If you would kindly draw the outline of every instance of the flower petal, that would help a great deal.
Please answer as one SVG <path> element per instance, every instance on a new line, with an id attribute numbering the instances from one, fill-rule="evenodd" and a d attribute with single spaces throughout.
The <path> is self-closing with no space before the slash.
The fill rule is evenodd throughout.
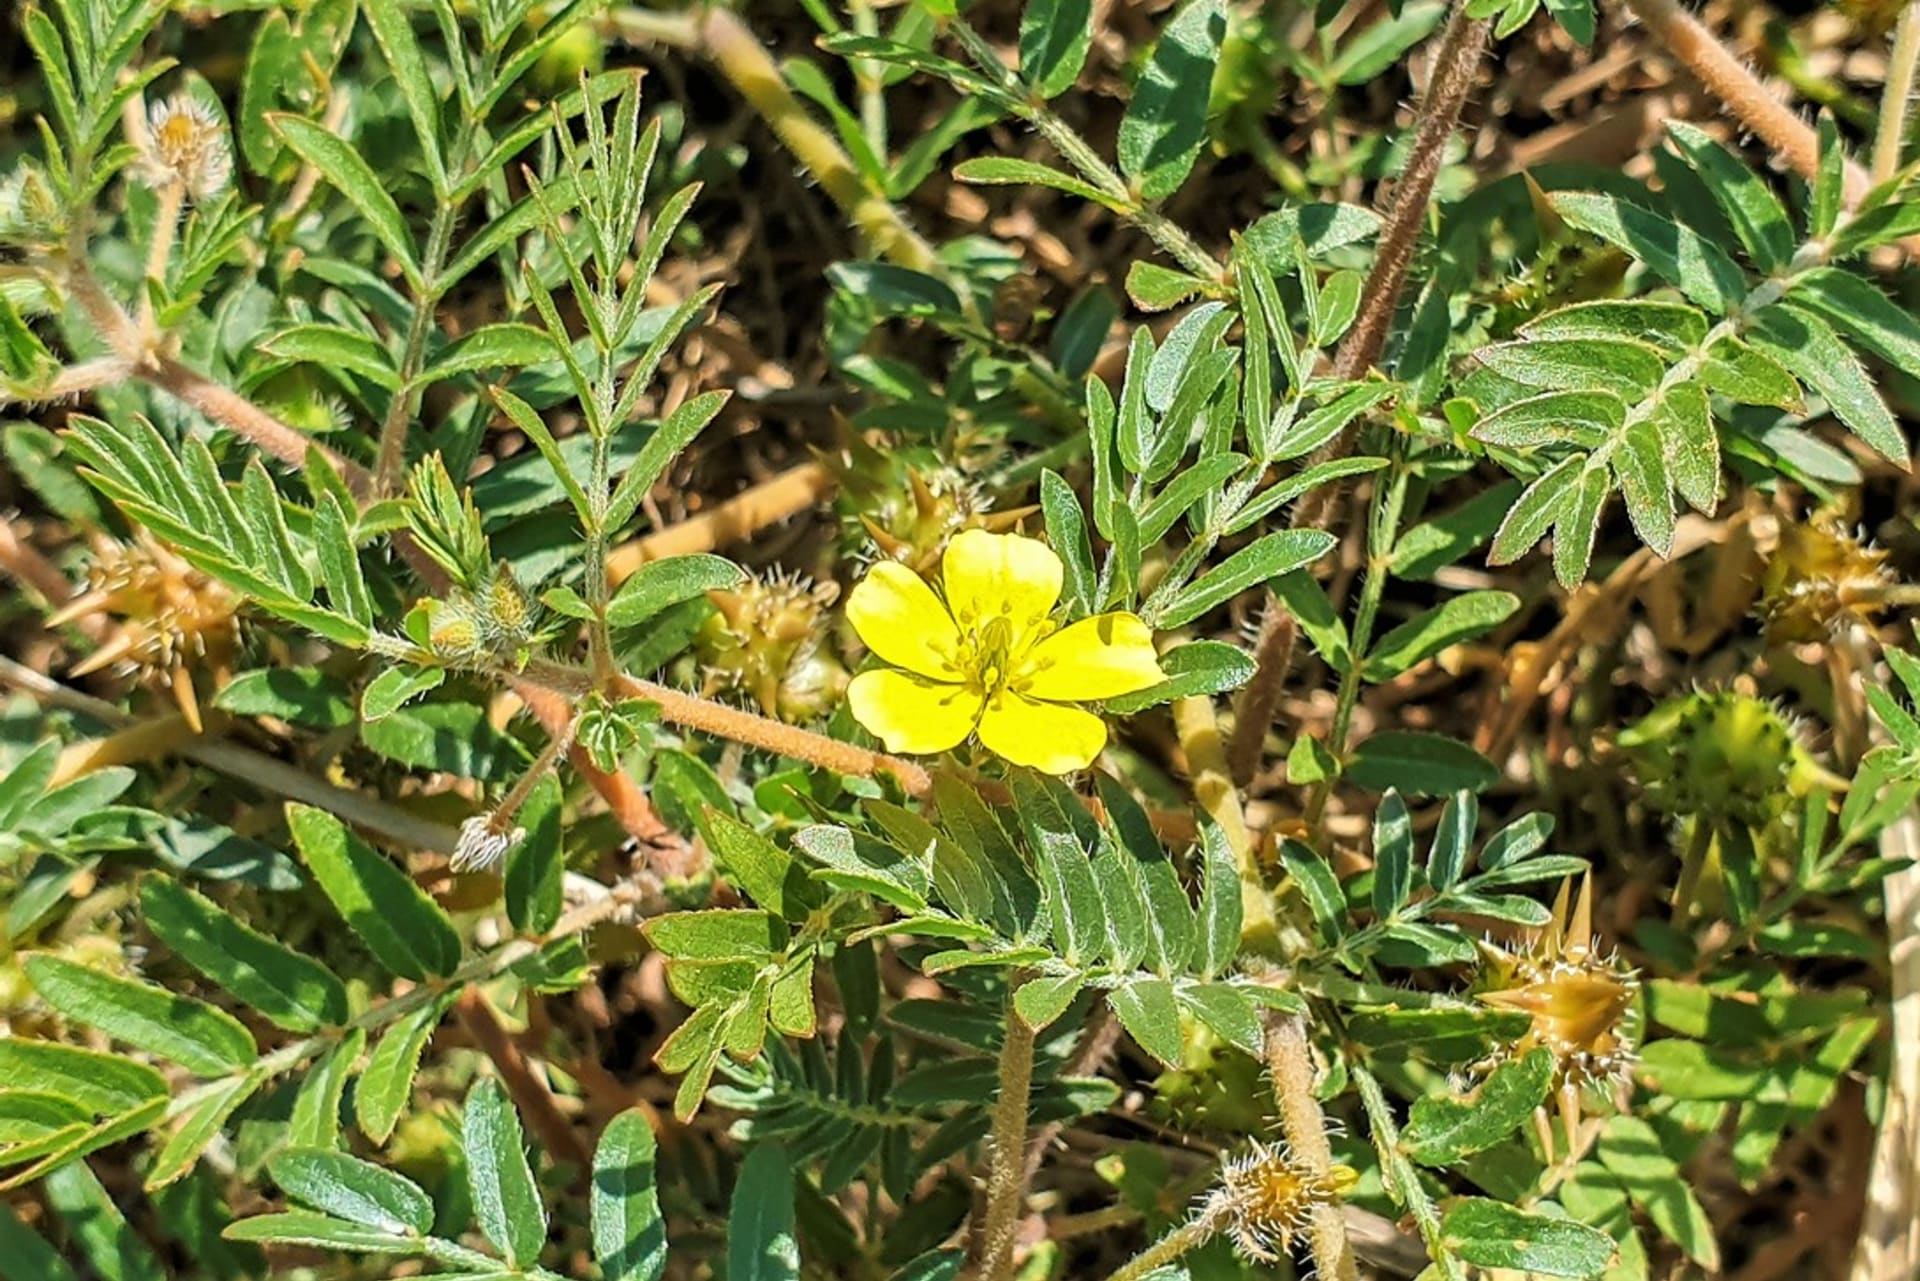
<path id="1" fill-rule="evenodd" d="M 1106 743 L 1107 731 L 1102 719 L 1078 708 L 1033 701 L 1005 691 L 990 699 L 977 727 L 982 744 L 1008 761 L 1053 774 L 1064 774 L 1089 766 Z"/>
<path id="2" fill-rule="evenodd" d="M 846 604 L 846 615 L 865 644 L 884 661 L 927 677 L 954 680 L 960 675 L 952 660 L 960 645 L 960 635 L 951 615 L 924 579 L 905 566 L 893 561 L 880 561 L 853 589 Z"/>
<path id="3" fill-rule="evenodd" d="M 1041 628 L 1059 598 L 1063 580 L 1063 565 L 1056 553 L 1037 539 L 970 528 L 952 538 L 943 556 L 943 585 L 947 603 L 963 632 L 973 632 L 994 618 L 1003 617 L 1014 627 L 1014 644 Z"/>
<path id="4" fill-rule="evenodd" d="M 884 740 L 888 751 L 930 755 L 955 747 L 969 736 L 981 714 L 982 698 L 965 686 L 937 682 L 903 672 L 881 669 L 859 673 L 848 686 L 847 699 L 854 715 L 861 725 Z"/>
<path id="5" fill-rule="evenodd" d="M 1015 676 L 1015 687 L 1022 693 L 1035 698 L 1058 701 L 1085 701 L 1115 697 L 1145 689 L 1165 680 L 1147 625 L 1132 613 L 1118 612 L 1087 618 L 1045 638 L 1029 652 Z"/>

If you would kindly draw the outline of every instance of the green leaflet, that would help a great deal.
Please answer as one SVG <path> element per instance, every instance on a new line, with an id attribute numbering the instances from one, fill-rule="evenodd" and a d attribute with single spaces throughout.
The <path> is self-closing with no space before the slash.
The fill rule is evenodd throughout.
<path id="1" fill-rule="evenodd" d="M 323 1025 L 343 1023 L 348 1015 L 345 988 L 324 966 L 251 929 L 195 891 L 165 877 L 153 876 L 141 882 L 141 901 L 147 924 L 182 960 L 281 1027 L 294 1032 L 310 1032 Z"/>
<path id="2" fill-rule="evenodd" d="M 502 1250 L 512 1267 L 533 1265 L 547 1234 L 547 1220 L 524 1148 L 524 1140 L 518 1116 L 499 1083 L 487 1077 L 475 1085 L 466 1099 L 462 1130 L 468 1180 L 479 1223 L 489 1239 Z"/>
<path id="3" fill-rule="evenodd" d="M 355 1089 L 356 1114 L 361 1131 L 377 1143 L 383 1143 L 391 1134 L 410 1097 L 413 1079 L 427 1043 L 458 992 L 450 990 L 398 1020 L 386 1031 L 374 1049 Z"/>
<path id="4" fill-rule="evenodd" d="M 252 1063 L 258 1051 L 251 1036 L 237 1020 L 216 1008 L 153 985 L 121 978 L 45 954 L 27 957 L 23 968 L 42 996 L 58 1010 L 121 1041 L 172 1060 L 201 1075 L 221 1075 Z"/>
<path id="5" fill-rule="evenodd" d="M 289 803 L 286 816 L 295 841 L 319 885 L 379 962 L 397 975 L 418 982 L 430 977 L 450 975 L 460 962 L 461 942 L 446 914 L 398 867 L 368 846 L 331 815 L 308 806 Z"/>
<path id="6" fill-rule="evenodd" d="M 785 1149 L 777 1143 L 759 1143 L 749 1150 L 735 1185 L 727 1227 L 727 1273 L 730 1281 L 796 1281 L 800 1274 L 800 1256 L 795 1231 L 794 1170 Z"/>
<path id="7" fill-rule="evenodd" d="M 603 1132 L 594 1157 L 590 1211 L 594 1252 L 606 1281 L 653 1281 L 661 1275 L 666 1263 L 666 1240 L 655 1180 L 655 1138 L 644 1114 L 632 1109 L 617 1116 Z"/>
<path id="8" fill-rule="evenodd" d="M 1204 143 L 1206 96 L 1193 90 L 1196 83 L 1204 83 L 1217 59 L 1227 24 L 1224 12 L 1217 0 L 1199 0 L 1188 5 L 1168 26 L 1134 86 L 1133 95 L 1121 124 L 1117 146 L 1121 172 L 1136 185 L 1143 199 L 1156 202 L 1172 194 L 1184 182 Z"/>

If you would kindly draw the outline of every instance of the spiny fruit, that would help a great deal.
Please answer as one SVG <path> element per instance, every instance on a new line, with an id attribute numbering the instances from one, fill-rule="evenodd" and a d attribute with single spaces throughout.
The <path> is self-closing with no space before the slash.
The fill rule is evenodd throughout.
<path id="1" fill-rule="evenodd" d="M 116 629 L 94 653 L 71 669 L 77 677 L 112 667 L 167 686 L 191 728 L 200 733 L 202 725 L 194 681 L 196 669 L 205 669 L 217 684 L 224 683 L 240 643 L 240 599 L 219 582 L 191 565 L 145 531 L 138 531 L 130 543 L 99 536 L 93 539 L 94 560 L 88 571 L 88 589 L 52 615 L 48 623 L 58 626 L 90 615 L 113 618 Z"/>
<path id="2" fill-rule="evenodd" d="M 1867 546 L 1831 514 L 1817 514 L 1808 521 L 1782 521 L 1778 542 L 1763 571 L 1760 610 L 1769 640 L 1790 643 L 1826 641 L 1857 624 L 1871 626 L 1886 604 L 1891 579 L 1884 550 Z"/>
<path id="3" fill-rule="evenodd" d="M 839 508 L 844 522 L 858 533 L 855 540 L 862 550 L 900 562 L 924 575 L 936 570 L 949 539 L 966 528 L 981 528 L 993 532 L 1007 532 L 1035 509 L 1028 507 L 995 513 L 982 488 L 962 470 L 929 457 L 915 457 L 883 451 L 856 437 L 837 462 L 840 484 Z"/>
<path id="4" fill-rule="evenodd" d="M 839 703 L 849 679 L 846 668 L 827 642 L 827 610 L 839 593 L 836 584 L 814 584 L 802 574 L 775 574 L 749 580 L 735 588 L 707 593 L 715 609 L 694 638 L 694 652 L 703 669 L 703 692 L 710 696 L 723 691 L 738 691 L 748 695 L 764 714 L 795 723 L 825 716 Z"/>
<path id="5" fill-rule="evenodd" d="M 1474 997 L 1484 1005 L 1529 1016 L 1527 1031 L 1475 1067 L 1481 1076 L 1504 1062 L 1521 1059 L 1540 1048 L 1553 1056 L 1555 1092 L 1562 1121 L 1570 1142 L 1579 1120 L 1584 1091 L 1609 1093 L 1626 1080 L 1635 1059 L 1636 999 L 1641 988 L 1636 974 L 1613 953 L 1597 946 L 1593 938 L 1591 883 L 1588 879 L 1575 899 L 1563 885 L 1549 923 L 1523 948 L 1511 949 L 1490 943 L 1481 945 L 1486 964 Z"/>
<path id="6" fill-rule="evenodd" d="M 1724 690 L 1693 693 L 1668 700 L 1618 735 L 1617 744 L 1627 752 L 1651 806 L 1675 817 L 1703 816 L 1715 823 L 1734 821 L 1762 828 L 1783 813 L 1791 798 L 1821 780 L 1825 774 L 1797 740 L 1792 725 L 1772 702 Z"/>
<path id="7" fill-rule="evenodd" d="M 282 421 L 309 436 L 344 430 L 352 421 L 350 412 L 342 398 L 327 392 L 309 369 L 295 368 L 281 371 L 264 381 L 254 392 L 256 400 Z"/>
<path id="8" fill-rule="evenodd" d="M 1223 1163 L 1219 1183 L 1201 1205 L 1200 1215 L 1215 1231 L 1227 1234 L 1243 1257 L 1258 1263 L 1276 1263 L 1290 1251 L 1294 1238 L 1308 1228 L 1317 1207 L 1336 1204 L 1358 1181 L 1356 1170 L 1335 1164 L 1323 1173 L 1298 1160 L 1284 1143 L 1271 1146 L 1255 1141 L 1246 1153 Z"/>

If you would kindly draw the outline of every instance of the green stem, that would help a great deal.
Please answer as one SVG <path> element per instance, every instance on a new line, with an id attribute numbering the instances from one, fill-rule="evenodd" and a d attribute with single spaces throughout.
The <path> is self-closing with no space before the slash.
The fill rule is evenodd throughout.
<path id="1" fill-rule="evenodd" d="M 1036 1033 L 1013 1008 L 1010 992 L 1004 1037 L 999 1058 L 999 1091 L 993 1112 L 985 1226 L 982 1235 L 982 1281 L 1006 1281 L 1013 1275 L 1015 1242 L 1024 1195 L 1025 1156 Z"/>
<path id="2" fill-rule="evenodd" d="M 1350 1064 L 1350 1073 L 1360 1092 L 1368 1117 L 1373 1140 L 1380 1157 L 1387 1189 L 1397 1202 L 1407 1207 L 1414 1219 L 1431 1258 L 1446 1281 L 1463 1281 L 1458 1262 L 1445 1244 L 1440 1216 L 1411 1162 L 1401 1149 L 1399 1131 L 1390 1107 L 1377 1080 L 1366 1067 L 1356 1062 Z"/>
<path id="3" fill-rule="evenodd" d="M 399 371 L 399 386 L 392 399 L 380 432 L 374 477 L 374 497 L 392 493 L 405 466 L 405 443 L 421 390 L 416 383 L 441 290 L 440 277 L 449 248 L 455 212 L 450 203 L 437 203 L 429 229 L 427 249 L 422 269 L 425 288 L 416 300 Z"/>
<path id="4" fill-rule="evenodd" d="M 1189 1221 L 1169 1231 L 1156 1242 L 1110 1275 L 1107 1281 L 1137 1281 L 1174 1262 L 1211 1239 L 1218 1230 L 1217 1221 L 1211 1216 L 1203 1216 Z"/>
<path id="5" fill-rule="evenodd" d="M 884 165 L 887 159 L 888 135 L 882 66 L 872 59 L 850 59 L 850 65 L 859 92 L 862 132 L 875 157 Z M 859 35 L 871 37 L 879 36 L 879 26 L 872 0 L 849 0 L 854 29 Z"/>
<path id="6" fill-rule="evenodd" d="M 1121 176 L 1111 168 L 1075 130 L 1037 98 L 1000 59 L 992 46 L 963 20 L 957 17 L 948 20 L 947 28 L 981 70 L 994 79 L 1012 101 L 1013 111 L 1032 125 L 1081 175 L 1106 196 L 1112 208 L 1137 226 L 1189 272 L 1209 282 L 1220 283 L 1225 277 L 1225 267 L 1182 229 L 1142 201 Z"/>
<path id="7" fill-rule="evenodd" d="M 1915 85 L 1916 65 L 1920 63 L 1920 0 L 1915 0 L 1903 7 L 1898 20 L 1879 112 L 1879 122 L 1875 137 L 1870 181 L 1877 186 L 1888 181 L 1899 171 L 1905 139 L 1908 110 Z"/>
<path id="8" fill-rule="evenodd" d="M 1402 512 L 1408 476 L 1397 438 L 1390 449 L 1390 475 L 1375 491 L 1369 519 L 1368 560 L 1352 627 L 1349 648 L 1351 657 L 1346 671 L 1342 674 L 1328 746 L 1336 759 L 1345 762 L 1352 718 L 1363 681 L 1364 662 L 1390 570 L 1392 554 Z M 1310 828 L 1317 823 L 1331 794 L 1332 778 L 1317 782 L 1303 817 Z"/>
<path id="9" fill-rule="evenodd" d="M 341 1033 L 356 1029 L 375 1030 L 467 984 L 489 980 L 503 974 L 548 942 L 582 932 L 630 904 L 630 896 L 617 886 L 611 894 L 577 908 L 562 918 L 543 939 L 515 939 L 490 952 L 473 958 L 444 978 L 428 981 L 367 1009 L 340 1028 L 332 1028 L 284 1045 L 246 1069 L 247 1074 L 270 1078 L 291 1069 L 339 1040 Z M 223 1077 L 203 1083 L 174 1097 L 165 1115 L 170 1119 L 188 1112 L 203 1099 L 227 1087 L 231 1078 Z"/>

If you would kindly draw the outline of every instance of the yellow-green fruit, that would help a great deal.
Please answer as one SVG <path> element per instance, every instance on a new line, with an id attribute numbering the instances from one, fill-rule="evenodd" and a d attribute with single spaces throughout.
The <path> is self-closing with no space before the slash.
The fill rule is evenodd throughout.
<path id="1" fill-rule="evenodd" d="M 310 370 L 297 368 L 277 373 L 260 385 L 255 394 L 259 402 L 281 420 L 304 434 L 318 435 L 338 431 L 343 425 L 345 410 L 340 401 L 326 392 Z"/>
<path id="2" fill-rule="evenodd" d="M 1184 1065 L 1156 1078 L 1150 1114 L 1183 1131 L 1197 1130 L 1217 1134 L 1261 1135 L 1270 1123 L 1271 1088 L 1264 1077 L 1264 1069 L 1246 1053 L 1221 1041 L 1208 1028 L 1188 1020 L 1184 1027 L 1186 1050 Z"/>
<path id="3" fill-rule="evenodd" d="M 1230 21 L 1209 88 L 1207 117 L 1215 141 L 1230 149 L 1246 128 L 1264 128 L 1273 108 L 1278 85 L 1275 75 L 1271 38 L 1261 20 L 1235 13 Z"/>
<path id="4" fill-rule="evenodd" d="M 1782 814 L 1791 799 L 1819 779 L 1822 771 L 1796 739 L 1790 724 L 1773 704 L 1754 697 L 1723 691 L 1688 695 L 1669 700 L 1619 735 L 1618 743 L 1629 755 L 1650 802 L 1662 812 L 1679 817 L 1703 816 L 1714 822 L 1735 821 L 1760 828 Z"/>

